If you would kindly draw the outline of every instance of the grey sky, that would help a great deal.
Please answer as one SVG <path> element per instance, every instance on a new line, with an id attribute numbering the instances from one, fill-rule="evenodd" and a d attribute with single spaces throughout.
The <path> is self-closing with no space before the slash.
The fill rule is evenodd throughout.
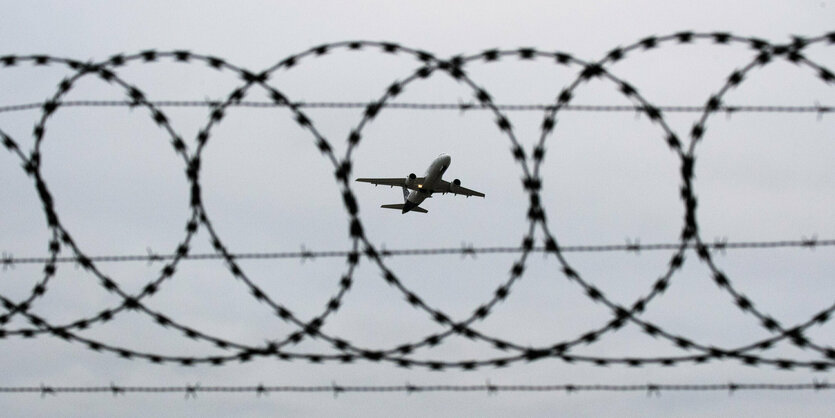
<path id="1" fill-rule="evenodd" d="M 550 2 L 418 1 L 298 2 L 31 2 L 4 3 L 0 29 L 3 54 L 42 54 L 96 62 L 117 53 L 181 50 L 216 56 L 255 72 L 319 44 L 348 40 L 390 41 L 445 57 L 496 48 L 562 51 L 589 62 L 650 35 L 721 31 L 782 43 L 793 35 L 818 36 L 834 30 L 835 1 Z M 307 385 L 482 384 L 642 383 L 808 382 L 830 378 L 832 373 L 751 368 L 730 360 L 670 367 L 600 367 L 548 359 L 497 369 L 436 372 L 368 362 L 317 365 L 264 358 L 223 367 L 154 365 L 43 337 L 0 339 L 0 386 L 129 385 Z M 490 112 L 384 110 L 363 132 L 363 140 L 355 151 L 352 178 L 420 175 L 441 151 L 453 156 L 447 177 L 487 194 L 487 199 L 440 197 L 425 201 L 429 214 L 408 216 L 378 208 L 403 199 L 399 190 L 352 183 L 367 235 L 378 247 L 405 248 L 518 245 L 527 230 L 527 200 L 507 137 L 497 129 Z M 143 108 L 61 108 L 48 123 L 43 146 L 43 173 L 62 223 L 87 255 L 170 253 L 182 239 L 190 211 L 183 162 Z M 185 402 L 180 395 L 125 395 L 0 396 L 0 409 L 10 416 L 168 416 L 347 415 L 354 416 L 661 415 L 825 415 L 831 410 L 832 392 L 663 393 L 659 399 L 638 393 L 455 394 L 287 395 L 204 394 Z M 757 241 L 835 238 L 832 159 L 835 154 L 833 115 L 744 113 L 712 116 L 697 154 L 695 185 L 703 240 Z M 348 223 L 330 162 L 321 156 L 310 133 L 298 128 L 288 110 L 230 108 L 204 151 L 201 180 L 206 211 L 227 249 L 239 252 L 349 249 Z M 562 112 L 541 170 L 549 227 L 562 245 L 676 242 L 681 229 L 679 159 L 664 143 L 664 132 L 643 114 Z M 219 261 L 185 261 L 147 304 L 183 324 L 242 343 L 258 345 L 296 331 L 249 295 Z M 525 345 L 538 346 L 576 337 L 611 320 L 611 311 L 588 300 L 579 286 L 566 280 L 556 259 L 533 253 L 508 299 L 474 329 Z M 729 250 L 714 261 L 758 307 L 786 324 L 800 323 L 832 303 L 832 250 L 824 249 Z M 701 105 L 755 55 L 746 45 L 716 46 L 704 41 L 633 54 L 608 69 L 656 105 Z M 641 318 L 705 344 L 734 348 L 770 335 L 712 282 L 709 268 L 689 251 L 686 264 Z M 269 82 L 296 101 L 363 101 L 377 99 L 393 81 L 406 79 L 419 65 L 416 59 L 371 51 L 340 51 L 276 72 Z M 322 329 L 366 348 L 390 348 L 443 330 L 382 280 L 378 266 L 362 261 L 340 309 Z M 516 255 L 391 257 L 385 264 L 427 302 L 459 319 L 467 316 L 505 282 Z M 248 276 L 303 319 L 319 314 L 336 291 L 346 260 L 337 259 L 240 261 Z M 0 151 L 0 249 L 19 257 L 45 255 L 49 234 L 37 194 L 16 155 Z M 550 103 L 581 69 L 513 58 L 491 64 L 473 63 L 466 72 L 499 103 Z M 135 63 L 117 70 L 120 78 L 140 87 L 150 100 L 219 100 L 242 83 L 233 73 L 215 71 L 201 64 Z M 565 254 L 571 265 L 615 302 L 626 305 L 645 294 L 666 268 L 671 252 Z M 736 105 L 835 105 L 835 94 L 807 67 L 780 62 L 753 71 L 724 101 Z M 64 263 L 32 310 L 56 323 L 69 323 L 121 303 L 84 270 Z M 215 355 L 224 353 L 204 342 L 193 342 L 135 312 L 80 334 L 142 351 L 173 355 Z M 70 71 L 60 66 L 36 67 L 0 68 L 0 106 L 45 100 Z M 688 354 L 629 325 L 592 345 L 576 347 L 572 355 L 652 357 Z M 472 101 L 472 90 L 438 73 L 408 86 L 398 102 Z M 349 131 L 361 120 L 361 110 L 306 110 L 341 158 Z M 452 337 L 436 348 L 419 350 L 413 358 L 452 361 L 501 355 L 486 344 Z M 97 264 L 126 291 L 139 292 L 161 266 L 140 262 Z M 43 269 L 40 265 L 22 265 L 0 272 L 0 293 L 16 301 L 28 295 Z M 38 111 L 0 113 L 0 127 L 29 151 Z M 205 108 L 163 108 L 192 150 L 196 133 L 208 120 Z M 611 83 L 597 80 L 577 88 L 573 104 L 630 104 Z M 123 100 L 123 90 L 90 77 L 77 85 L 65 100 Z M 517 138 L 529 153 L 539 136 L 540 112 L 508 112 Z M 814 361 L 819 354 L 783 343 L 761 355 Z M 684 140 L 698 114 L 666 114 L 670 127 Z M 807 57 L 830 69 L 835 68 L 831 45 L 810 46 Z M 831 322 L 806 333 L 820 345 L 835 346 Z M 191 241 L 192 252 L 212 252 L 208 234 L 202 228 Z M 307 340 L 293 350 L 331 353 L 327 344 Z M 266 100 L 264 90 L 253 88 L 246 99 Z M 5 330 L 29 326 L 16 317 Z"/>

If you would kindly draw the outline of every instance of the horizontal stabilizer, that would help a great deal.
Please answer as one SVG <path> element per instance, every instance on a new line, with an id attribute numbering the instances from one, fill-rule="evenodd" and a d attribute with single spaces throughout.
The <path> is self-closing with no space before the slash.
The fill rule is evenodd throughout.
<path id="1" fill-rule="evenodd" d="M 387 204 L 381 206 L 382 208 L 395 209 L 401 210 L 403 209 L 405 205 L 403 204 Z M 424 213 L 429 213 L 426 209 L 416 206 L 412 207 L 409 211 Z"/>

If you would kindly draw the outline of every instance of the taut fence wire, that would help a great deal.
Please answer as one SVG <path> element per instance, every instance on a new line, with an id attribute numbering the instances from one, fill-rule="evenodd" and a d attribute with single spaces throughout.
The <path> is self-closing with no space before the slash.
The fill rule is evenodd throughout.
<path id="1" fill-rule="evenodd" d="M 262 384 L 245 386 L 222 385 L 204 386 L 198 383 L 178 386 L 123 386 L 112 383 L 107 386 L 51 386 L 47 385 L 24 387 L 0 387 L 0 394 L 38 394 L 43 397 L 61 394 L 107 394 L 115 396 L 129 394 L 184 394 L 186 399 L 196 398 L 199 393 L 217 393 L 254 394 L 258 397 L 272 393 L 313 394 L 331 394 L 335 397 L 341 394 L 362 393 L 394 394 L 398 393 L 408 395 L 424 393 L 482 393 L 493 395 L 503 392 L 519 392 L 536 393 L 561 392 L 568 394 L 587 392 L 643 392 L 650 396 L 661 396 L 662 392 L 726 392 L 730 394 L 740 391 L 824 391 L 835 389 L 835 385 L 825 382 L 775 384 L 771 383 L 680 384 L 641 384 L 635 385 L 613 384 L 505 385 L 501 384 L 491 384 L 489 381 L 483 384 L 467 385 L 419 385 L 407 383 L 400 385 L 339 385 L 334 382 L 329 385 L 308 386 L 294 385 L 266 385 Z"/>

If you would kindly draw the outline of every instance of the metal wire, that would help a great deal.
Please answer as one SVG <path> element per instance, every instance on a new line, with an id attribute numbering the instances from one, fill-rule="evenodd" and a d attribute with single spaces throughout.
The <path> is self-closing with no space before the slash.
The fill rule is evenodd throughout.
<path id="1" fill-rule="evenodd" d="M 330 385 L 309 386 L 289 385 L 211 386 L 204 386 L 199 384 L 176 386 L 122 386 L 111 383 L 107 386 L 51 386 L 47 385 L 35 386 L 0 387 L 0 394 L 17 394 L 34 393 L 42 396 L 64 394 L 110 394 L 114 396 L 130 393 L 153 394 L 179 393 L 194 398 L 199 393 L 253 393 L 259 396 L 271 393 L 325 393 L 335 395 L 354 393 L 404 393 L 409 395 L 419 393 L 446 393 L 451 392 L 496 394 L 500 392 L 563 392 L 567 394 L 586 392 L 643 392 L 649 395 L 660 396 L 662 392 L 726 392 L 730 394 L 741 391 L 823 391 L 835 389 L 835 385 L 825 382 L 814 381 L 810 383 L 732 383 L 710 384 L 608 384 L 504 385 L 491 383 L 468 385 L 416 385 L 408 383 L 401 385 L 338 385 L 334 382 Z"/>
<path id="2" fill-rule="evenodd" d="M 835 107 L 816 104 L 812 106 L 793 106 L 781 105 L 767 106 L 737 105 L 732 106 L 726 105 L 720 106 L 717 111 L 729 114 L 742 113 L 815 113 L 821 115 L 834 112 Z M 229 107 L 258 108 L 274 108 L 285 107 L 335 109 L 365 109 L 372 103 L 366 102 L 332 102 L 326 101 L 279 103 L 264 101 L 241 101 L 229 104 Z M 487 105 L 472 103 L 433 103 L 393 102 L 384 104 L 380 108 L 411 110 L 455 110 L 459 111 L 480 110 L 491 110 Z M 588 112 L 646 112 L 644 107 L 633 105 L 565 105 L 562 111 Z M 132 101 L 104 100 L 72 100 L 55 103 L 59 107 L 131 107 L 135 105 Z M 175 100 L 160 100 L 148 102 L 156 107 L 213 107 L 221 104 L 215 101 Z M 496 108 L 503 111 L 543 111 L 556 109 L 556 105 L 542 104 L 495 104 Z M 659 111 L 670 113 L 701 113 L 707 110 L 705 106 L 667 106 L 658 106 Z M 39 109 L 43 108 L 44 102 L 28 103 L 0 106 L 0 113 Z"/>
<path id="3" fill-rule="evenodd" d="M 15 301 L 0 294 L 5 313 L 0 316 L 0 338 L 19 336 L 27 338 L 49 335 L 125 358 L 191 366 L 199 364 L 219 365 L 265 357 L 313 363 L 367 361 L 434 370 L 468 370 L 550 359 L 603 366 L 679 365 L 734 360 L 746 365 L 825 371 L 835 366 L 835 348 L 815 343 L 806 334 L 806 329 L 830 321 L 835 305 L 824 307 L 803 323 L 783 325 L 735 287 L 729 275 L 719 269 L 712 258 L 719 246 L 704 243 L 700 235 L 693 175 L 696 147 L 705 135 L 710 116 L 741 107 L 723 104 L 724 94 L 742 84 L 748 74 L 777 60 L 787 60 L 810 71 L 828 85 L 835 83 L 833 72 L 803 55 L 809 44 L 835 44 L 835 32 L 812 38 L 794 38 L 790 44 L 774 45 L 762 40 L 723 33 L 681 32 L 666 36 L 652 36 L 613 50 L 598 61 L 583 60 L 566 53 L 523 48 L 512 50 L 490 49 L 474 55 L 441 59 L 429 53 L 388 42 L 349 41 L 318 46 L 286 58 L 261 72 L 250 71 L 215 57 L 183 51 L 161 52 L 150 50 L 131 55 L 118 54 L 103 62 L 92 63 L 41 55 L 0 57 L 0 66 L 7 67 L 22 64 L 67 66 L 74 74 L 60 82 L 55 94 L 40 105 L 41 115 L 33 130 L 34 148 L 24 153 L 18 141 L 0 130 L 3 146 L 20 159 L 21 165 L 36 187 L 49 226 L 48 257 L 37 259 L 44 264 L 43 276 L 26 299 Z M 474 107 L 493 114 L 496 126 L 510 142 L 513 159 L 523 172 L 523 187 L 529 196 L 528 227 L 518 248 L 508 247 L 519 256 L 510 266 L 507 280 L 467 317 L 456 318 L 431 305 L 404 284 L 386 263 L 387 253 L 366 237 L 350 182 L 353 152 L 362 141 L 362 133 L 412 82 L 439 74 L 450 77 L 473 91 Z M 295 122 L 312 136 L 314 145 L 332 165 L 348 216 L 352 249 L 338 253 L 348 261 L 335 292 L 319 314 L 309 319 L 301 318 L 251 280 L 218 235 L 203 204 L 199 176 L 203 150 L 214 127 L 223 121 L 225 108 L 241 104 L 252 87 L 264 88 L 274 105 L 288 108 Z M 547 138 L 554 133 L 558 112 L 569 110 L 575 88 L 595 78 L 608 83 L 635 105 L 622 108 L 574 106 L 575 111 L 639 111 L 662 131 L 662 142 L 680 160 L 681 198 L 685 213 L 679 243 L 656 248 L 672 251 L 667 267 L 646 293 L 629 304 L 618 304 L 589 282 L 562 255 L 573 247 L 563 247 L 550 230 L 540 198 L 540 170 Z M 152 120 L 171 138 L 172 148 L 183 161 L 190 188 L 191 213 L 185 225 L 185 235 L 172 256 L 129 256 L 131 260 L 161 261 L 159 275 L 134 295 L 96 267 L 98 261 L 117 261 L 87 255 L 60 221 L 48 187 L 41 174 L 41 147 L 50 118 L 67 103 L 62 98 L 86 76 L 97 77 L 125 91 L 129 106 L 147 109 Z M 296 330 L 282 339 L 255 346 L 193 329 L 153 309 L 146 304 L 165 282 L 173 279 L 179 262 L 189 258 L 192 237 L 202 228 L 207 234 L 218 258 L 224 261 L 230 273 L 261 303 Z M 295 101 L 268 83 L 273 72 L 299 67 L 304 62 L 337 51 L 346 52 L 368 51 L 417 59 L 418 67 L 406 78 L 393 82 L 376 101 L 360 104 L 321 104 L 325 106 L 363 107 L 363 116 L 347 136 L 348 148 L 341 158 L 304 110 L 312 106 Z M 721 89 L 707 99 L 686 143 L 664 120 L 665 111 L 692 111 L 654 106 L 635 87 L 608 71 L 607 66 L 644 50 L 706 41 L 719 47 L 742 46 L 753 50 L 752 62 L 730 74 Z M 542 250 L 560 263 L 562 276 L 579 287 L 589 299 L 611 310 L 611 319 L 598 327 L 536 348 L 477 331 L 474 324 L 488 317 L 523 275 L 528 255 Z M 711 268 L 711 278 L 742 312 L 753 316 L 771 336 L 739 347 L 718 347 L 696 341 L 640 318 L 647 306 L 667 290 L 675 273 L 682 268 L 688 250 Z M 439 325 L 444 330 L 385 349 L 372 349 L 321 330 L 328 318 L 337 312 L 352 285 L 355 268 L 363 256 L 380 270 L 383 280 L 402 294 L 407 303 Z M 223 100 L 211 103 L 209 119 L 198 134 L 193 151 L 171 125 L 160 104 L 148 100 L 142 90 L 120 78 L 115 70 L 124 65 L 148 65 L 165 60 L 186 65 L 200 63 L 244 81 Z M 510 108 L 495 104 L 487 91 L 467 76 L 467 67 L 486 65 L 509 57 L 529 61 L 542 60 L 579 69 L 577 78 L 557 94 L 553 103 L 540 109 Z M 122 302 L 90 317 L 63 324 L 53 324 L 30 310 L 34 302 L 45 294 L 59 261 L 72 261 L 96 277 L 103 288 Z M 221 356 L 168 355 L 109 344 L 81 335 L 80 331 L 109 321 L 124 311 L 137 311 L 169 329 L 226 350 Z M 678 356 L 610 357 L 577 354 L 578 347 L 596 343 L 604 334 L 617 332 L 629 322 L 650 336 L 664 340 L 687 353 Z M 500 349 L 507 355 L 476 359 L 418 359 L 413 356 L 418 349 L 430 349 L 451 336 L 461 336 Z M 541 110 L 544 114 L 539 142 L 528 152 L 520 143 L 504 110 Z M 766 357 L 760 353 L 786 341 L 821 357 L 815 361 Z M 330 345 L 334 353 L 297 352 L 287 349 L 305 339 L 316 339 Z M 820 243 L 814 240 L 752 243 L 746 248 L 815 247 Z M 29 328 L 8 329 L 5 324 L 18 315 L 31 323 Z M 624 246 L 597 247 L 594 251 L 652 249 L 635 243 Z M 749 108 L 780 112 L 813 111 L 762 106 Z M 475 247 L 429 252 L 475 254 Z M 815 113 L 831 112 L 830 107 L 814 106 Z M 4 254 L 10 268 L 20 260 Z M 304 251 L 290 255 L 304 258 L 316 253 Z M 535 246 L 535 231 L 545 237 Z M 186 388 L 187 394 L 199 391 L 194 385 Z M 442 104 L 438 109 L 463 109 Z M 73 256 L 57 256 L 64 249 Z"/>
<path id="4" fill-rule="evenodd" d="M 476 247 L 464 244 L 460 247 L 416 248 L 394 249 L 381 249 L 377 256 L 382 257 L 452 255 L 518 254 L 526 251 L 540 253 L 549 251 L 545 246 L 535 246 L 529 249 L 519 246 L 487 247 Z M 731 242 L 718 240 L 712 243 L 704 244 L 704 248 L 714 251 L 721 251 L 738 249 L 813 248 L 835 246 L 835 239 L 818 240 L 818 238 L 796 240 Z M 237 260 L 292 259 L 343 258 L 353 255 L 353 251 L 343 250 L 317 251 L 303 249 L 299 251 L 231 253 L 228 255 Z M 629 242 L 625 244 L 585 245 L 562 246 L 559 250 L 564 253 L 575 252 L 629 252 L 638 253 L 646 251 L 671 251 L 679 249 L 680 243 L 666 243 L 644 244 Z M 88 256 L 90 262 L 133 262 L 142 261 L 150 263 L 175 259 L 177 254 L 157 254 L 149 249 L 146 255 L 108 255 Z M 0 258 L 0 265 L 10 269 L 19 264 L 44 264 L 52 261 L 56 263 L 78 263 L 85 261 L 78 257 L 57 257 L 53 260 L 48 257 L 15 257 L 5 251 Z M 184 260 L 212 260 L 223 259 L 222 255 L 215 253 L 198 253 L 179 256 Z M 690 251 L 700 248 L 695 243 L 686 246 Z M 366 253 L 357 253 L 356 256 L 367 257 L 373 256 Z"/>

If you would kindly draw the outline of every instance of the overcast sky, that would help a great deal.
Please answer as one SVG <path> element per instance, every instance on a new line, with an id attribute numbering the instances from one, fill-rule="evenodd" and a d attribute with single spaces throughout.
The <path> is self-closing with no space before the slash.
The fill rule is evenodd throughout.
<path id="1" fill-rule="evenodd" d="M 6 2 L 0 22 L 1 56 L 38 54 L 94 62 L 151 49 L 212 55 L 255 73 L 317 45 L 350 40 L 388 41 L 442 57 L 529 47 L 593 62 L 651 35 L 721 31 L 780 44 L 794 36 L 815 37 L 834 31 L 835 1 L 708 1 L 492 2 L 480 1 L 228 2 Z M 320 364 L 264 358 L 219 367 L 162 365 L 90 351 L 82 345 L 43 335 L 0 339 L 0 386 L 52 386 L 287 385 L 507 384 L 802 383 L 832 379 L 832 373 L 744 366 L 735 360 L 635 368 L 566 363 L 557 358 L 463 371 L 404 370 L 390 363 Z M 400 190 L 351 182 L 367 238 L 379 249 L 518 246 L 528 231 L 528 198 L 521 184 L 523 169 L 512 157 L 510 140 L 488 111 L 386 109 L 362 129 L 363 140 L 354 151 L 352 178 L 421 176 L 436 155 L 447 152 L 453 159 L 445 177 L 486 194 L 486 199 L 437 196 L 423 203 L 429 214 L 402 214 L 378 206 L 403 200 Z M 191 211 L 184 162 L 144 108 L 64 107 L 48 120 L 41 150 L 41 172 L 63 226 L 87 256 L 172 253 L 183 240 Z M 377 416 L 705 415 L 780 416 L 831 414 L 832 392 L 674 393 L 539 393 L 344 394 L 334 399 L 330 394 L 202 394 L 186 402 L 181 394 L 112 396 L 102 394 L 0 395 L 0 409 L 8 416 L 184 416 L 330 415 Z M 230 253 L 350 249 L 349 224 L 331 161 L 321 155 L 309 130 L 301 129 L 286 108 L 229 108 L 203 151 L 200 179 L 206 216 Z M 832 159 L 835 155 L 835 118 L 811 113 L 739 113 L 709 117 L 704 140 L 696 148 L 695 191 L 701 239 L 736 242 L 835 238 Z M 548 228 L 562 246 L 677 242 L 683 221 L 679 156 L 666 146 L 667 132 L 642 114 L 560 112 L 540 171 Z M 284 338 L 298 328 L 279 319 L 217 260 L 184 260 L 145 306 L 199 331 L 253 347 Z M 589 300 L 581 286 L 566 279 L 557 258 L 536 253 L 526 258 L 526 272 L 486 320 L 473 323 L 477 331 L 524 346 L 546 347 L 599 328 L 613 317 L 610 310 Z M 827 247 L 714 252 L 714 262 L 758 308 L 790 328 L 833 304 L 832 251 Z M 672 41 L 650 51 L 636 50 L 606 70 L 635 87 L 651 104 L 701 106 L 757 54 L 745 43 L 718 45 L 704 39 L 684 46 Z M 710 268 L 689 251 L 683 268 L 673 275 L 667 292 L 654 299 L 641 319 L 705 345 L 731 349 L 772 336 L 713 282 Z M 273 73 L 268 83 L 294 101 L 367 101 L 379 99 L 393 82 L 406 80 L 421 64 L 412 55 L 341 49 Z M 425 312 L 409 306 L 401 291 L 386 284 L 377 265 L 364 259 L 353 272 L 353 285 L 321 331 L 370 349 L 390 349 L 445 330 Z M 455 320 L 464 320 L 506 282 L 518 254 L 397 256 L 384 261 L 408 289 Z M 322 312 L 350 266 L 343 257 L 311 260 L 242 260 L 239 267 L 270 296 L 306 321 Z M 1 151 L 0 160 L 0 251 L 19 257 L 45 257 L 51 236 L 36 189 L 16 154 Z M 491 64 L 476 60 L 465 67 L 469 78 L 503 104 L 551 103 L 583 68 L 556 64 L 554 58 L 524 61 L 512 56 Z M 243 83 L 235 72 L 163 59 L 153 63 L 135 61 L 114 70 L 120 79 L 141 89 L 149 100 L 220 100 Z M 568 264 L 615 303 L 630 307 L 666 272 L 672 251 L 564 253 Z M 835 106 L 835 95 L 811 67 L 778 60 L 752 72 L 723 99 L 729 105 Z M 79 332 L 79 336 L 156 355 L 197 356 L 232 354 L 158 325 L 144 313 L 128 312 Z M 30 310 L 56 324 L 68 324 L 121 304 L 93 275 L 71 264 L 59 264 L 57 273 Z M 28 63 L 0 68 L 0 106 L 44 101 L 73 70 L 57 64 L 37 68 Z M 650 358 L 694 354 L 630 325 L 570 352 L 581 356 Z M 396 102 L 472 102 L 473 90 L 441 72 L 407 84 Z M 363 109 L 304 109 L 320 135 L 330 142 L 338 159 L 345 155 L 348 134 L 361 122 Z M 452 336 L 434 348 L 416 350 L 414 360 L 460 361 L 508 355 L 483 343 Z M 95 264 L 127 293 L 137 293 L 158 276 L 162 263 L 137 262 Z M 42 277 L 43 265 L 20 264 L 0 272 L 0 295 L 21 302 Z M 38 109 L 0 113 L 0 128 L 28 154 L 35 145 L 31 130 L 42 114 Z M 575 89 L 572 105 L 631 105 L 610 80 L 596 79 Z M 165 115 L 193 153 L 196 134 L 209 121 L 207 108 L 163 108 Z M 124 100 L 125 89 L 88 75 L 77 82 L 63 100 Z M 515 138 L 529 155 L 540 137 L 543 113 L 508 111 Z M 820 353 L 784 341 L 760 356 L 818 362 Z M 665 122 L 685 143 L 698 113 L 666 114 Z M 835 69 L 833 49 L 822 41 L 804 51 L 809 61 Z M 819 346 L 835 346 L 835 325 L 828 323 L 805 332 Z M 193 253 L 213 253 L 209 232 L 203 226 L 188 242 Z M 288 352 L 333 354 L 328 343 L 306 340 Z M 1 329 L 11 331 L 32 327 L 19 314 Z M 267 101 L 265 89 L 252 87 L 245 99 Z"/>

